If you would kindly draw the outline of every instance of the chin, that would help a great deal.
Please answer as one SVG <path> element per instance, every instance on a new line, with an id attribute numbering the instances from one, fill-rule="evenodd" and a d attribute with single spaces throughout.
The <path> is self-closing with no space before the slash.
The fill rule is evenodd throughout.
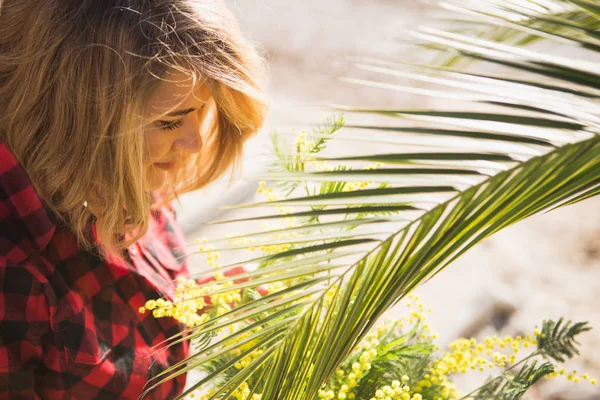
<path id="1" fill-rule="evenodd" d="M 157 170 L 156 168 L 152 168 L 147 177 L 148 184 L 151 191 L 159 190 L 165 187 L 168 181 L 168 172 L 164 171 Z"/>

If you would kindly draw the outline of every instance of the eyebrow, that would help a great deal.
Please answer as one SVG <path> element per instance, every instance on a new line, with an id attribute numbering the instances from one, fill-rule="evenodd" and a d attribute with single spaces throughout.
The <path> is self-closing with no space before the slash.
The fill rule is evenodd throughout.
<path id="1" fill-rule="evenodd" d="M 172 112 L 173 113 L 166 114 L 167 116 L 174 117 L 183 116 L 188 114 L 192 112 L 198 110 L 195 108 L 187 108 L 189 109 L 185 109 Z"/>

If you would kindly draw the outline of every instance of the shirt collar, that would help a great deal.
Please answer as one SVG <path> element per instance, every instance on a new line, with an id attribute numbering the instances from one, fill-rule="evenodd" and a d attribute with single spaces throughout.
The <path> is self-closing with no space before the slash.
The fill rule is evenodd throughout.
<path id="1" fill-rule="evenodd" d="M 28 175 L 6 144 L 0 141 L 0 254 L 14 262 L 20 262 L 36 250 L 44 250 L 48 245 L 53 235 L 57 225 L 56 217 L 36 193 Z"/>

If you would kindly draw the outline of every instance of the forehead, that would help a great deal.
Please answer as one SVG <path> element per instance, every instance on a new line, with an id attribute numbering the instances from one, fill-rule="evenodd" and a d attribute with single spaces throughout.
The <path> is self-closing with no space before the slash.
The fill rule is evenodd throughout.
<path id="1" fill-rule="evenodd" d="M 198 108 L 204 103 L 208 102 L 211 96 L 211 92 L 209 87 L 204 81 L 198 81 L 194 82 L 193 78 L 189 75 L 179 72 L 168 74 L 160 83 L 156 90 L 153 93 L 148 104 L 148 110 L 150 115 L 158 116 L 163 115 L 176 110 L 186 108 Z"/>

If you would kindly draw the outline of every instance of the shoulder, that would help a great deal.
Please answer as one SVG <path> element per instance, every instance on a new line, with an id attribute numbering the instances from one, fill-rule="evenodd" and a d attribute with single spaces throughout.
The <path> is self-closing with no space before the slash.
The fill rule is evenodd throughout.
<path id="1" fill-rule="evenodd" d="M 46 267 L 43 259 L 38 260 L 27 258 L 18 262 L 9 261 L 2 257 L 0 261 L 0 324 L 2 328 L 2 341 L 10 340 L 10 341 L 27 339 L 29 337 L 39 337 L 48 330 L 51 324 L 53 305 L 54 301 L 45 271 Z"/>
<path id="2" fill-rule="evenodd" d="M 26 171 L 17 161 L 5 144 L 0 141 L 0 255 L 13 263 L 19 263 L 34 253 L 44 250 L 53 236 L 58 221 L 56 217 L 38 195 L 32 184 Z"/>
<path id="3" fill-rule="evenodd" d="M 52 265 L 39 253 L 32 253 L 29 256 L 18 261 L 12 261 L 0 255 L 0 282 L 4 283 L 0 287 L 0 293 L 6 293 L 7 291 L 24 294 L 38 287 L 45 289 L 49 287 L 49 279 L 54 269 Z"/>

